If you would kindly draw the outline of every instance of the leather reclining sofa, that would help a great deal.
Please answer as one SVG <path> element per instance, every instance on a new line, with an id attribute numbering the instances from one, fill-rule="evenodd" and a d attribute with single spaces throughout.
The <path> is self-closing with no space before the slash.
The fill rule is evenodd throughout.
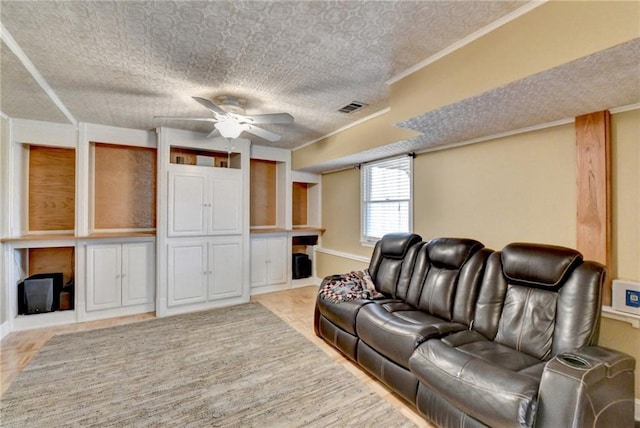
<path id="1" fill-rule="evenodd" d="M 584 260 L 579 252 L 564 247 L 519 243 L 508 244 L 502 251 L 487 250 L 480 242 L 469 239 L 440 238 L 425 242 L 416 234 L 390 234 L 377 242 L 370 263 L 369 272 L 377 291 L 385 295 L 383 299 L 335 302 L 318 295 L 313 326 L 317 334 L 413 405 L 424 418 L 439 427 L 633 427 L 635 359 L 623 353 L 597 346 L 602 288 L 607 273 L 603 265 Z"/>

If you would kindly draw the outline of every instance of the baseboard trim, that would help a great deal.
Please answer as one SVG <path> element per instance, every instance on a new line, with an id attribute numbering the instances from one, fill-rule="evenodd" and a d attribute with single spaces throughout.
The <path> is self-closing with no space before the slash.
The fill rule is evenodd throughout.
<path id="1" fill-rule="evenodd" d="M 10 331 L 9 321 L 7 320 L 1 324 L 0 325 L 0 341 L 4 339 L 9 333 Z"/>
<path id="2" fill-rule="evenodd" d="M 370 263 L 370 258 L 368 257 L 358 255 L 350 253 L 342 252 L 330 249 L 320 247 L 316 247 L 314 251 L 321 253 L 334 256 L 348 259 L 364 263 Z"/>
<path id="3" fill-rule="evenodd" d="M 308 277 L 308 278 L 293 280 L 291 282 L 291 288 L 299 288 L 312 285 L 316 286 L 320 285 L 322 280 L 320 278 L 314 277 Z"/>

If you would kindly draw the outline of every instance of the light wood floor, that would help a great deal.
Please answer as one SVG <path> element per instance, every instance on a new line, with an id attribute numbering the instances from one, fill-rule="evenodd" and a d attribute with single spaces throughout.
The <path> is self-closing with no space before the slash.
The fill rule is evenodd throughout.
<path id="1" fill-rule="evenodd" d="M 431 427 L 413 408 L 333 348 L 317 337 L 313 330 L 313 312 L 317 289 L 314 285 L 284 291 L 253 296 L 251 300 L 262 304 L 307 338 L 339 364 L 392 405 L 419 427 Z M 20 372 L 47 342 L 52 337 L 58 334 L 102 328 L 131 323 L 154 318 L 154 314 L 143 314 L 133 316 L 41 329 L 10 333 L 0 344 L 0 395 L 5 392 Z"/>

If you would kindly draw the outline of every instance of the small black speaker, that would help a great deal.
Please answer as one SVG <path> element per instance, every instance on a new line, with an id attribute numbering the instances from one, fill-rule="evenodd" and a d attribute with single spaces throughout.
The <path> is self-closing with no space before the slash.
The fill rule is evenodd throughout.
<path id="1" fill-rule="evenodd" d="M 294 253 L 292 260 L 292 275 L 293 279 L 299 279 L 306 278 L 311 276 L 311 261 L 308 255 L 303 253 Z"/>
<path id="2" fill-rule="evenodd" d="M 63 288 L 63 273 L 43 273 L 41 274 L 35 274 L 29 277 L 22 282 L 18 284 L 18 314 L 35 314 L 45 312 L 58 311 L 60 303 L 60 294 Z M 47 305 L 45 301 L 43 305 L 43 290 L 36 291 L 43 285 L 32 285 L 30 290 L 31 302 L 28 302 L 27 283 L 37 280 L 42 280 L 45 279 L 51 282 L 52 291 L 51 304 Z M 33 299 L 39 302 L 36 304 Z"/>
<path id="3" fill-rule="evenodd" d="M 24 281 L 24 289 L 26 305 L 26 314 L 31 314 L 48 312 L 52 312 L 53 302 L 53 278 L 43 278 L 41 279 L 28 279 Z"/>

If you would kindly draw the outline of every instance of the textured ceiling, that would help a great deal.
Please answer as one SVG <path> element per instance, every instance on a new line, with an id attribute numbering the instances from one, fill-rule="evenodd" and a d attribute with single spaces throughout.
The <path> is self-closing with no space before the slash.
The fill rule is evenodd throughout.
<path id="1" fill-rule="evenodd" d="M 382 158 L 415 151 L 426 151 L 440 147 L 477 139 L 565 119 L 570 119 L 580 115 L 640 102 L 640 38 L 529 77 L 399 123 L 398 126 L 422 132 L 419 136 L 306 168 L 310 172 L 321 172 L 339 169 Z"/>
<path id="2" fill-rule="evenodd" d="M 272 125 L 265 127 L 284 136 L 274 147 L 294 148 L 332 132 L 388 106 L 388 79 L 524 5 L 525 1 L 185 1 L 37 1 L 2 1 L 1 5 L 1 22 L 73 116 L 79 121 L 139 129 L 151 129 L 161 125 L 206 132 L 211 131 L 211 125 L 191 122 L 170 122 L 154 120 L 153 115 L 202 116 L 207 111 L 191 100 L 190 96 L 213 97 L 221 95 L 234 95 L 247 99 L 247 114 L 288 112 L 296 117 L 294 126 Z M 22 67 L 16 57 L 3 44 L 1 61 L 0 108 L 7 116 L 58 122 L 67 120 Z M 362 101 L 370 106 L 349 116 L 335 111 L 352 101 Z M 257 144 L 269 144 L 256 138 Z"/>

